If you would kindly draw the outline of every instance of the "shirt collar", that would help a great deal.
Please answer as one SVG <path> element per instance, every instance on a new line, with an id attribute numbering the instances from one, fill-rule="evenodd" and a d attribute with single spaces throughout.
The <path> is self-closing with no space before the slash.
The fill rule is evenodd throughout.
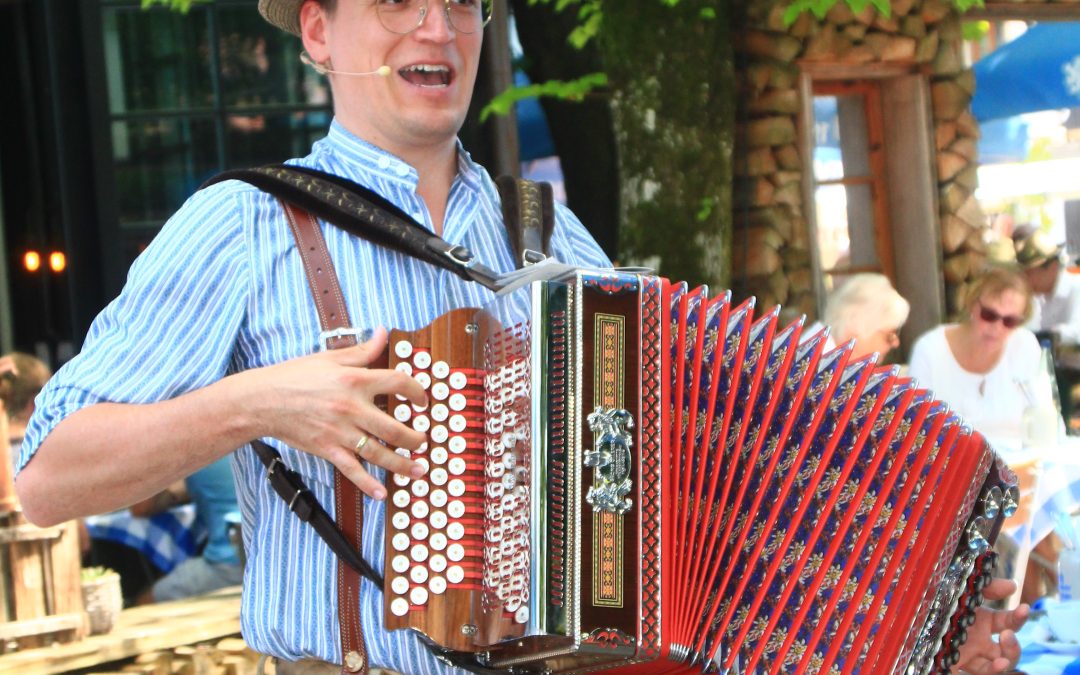
<path id="1" fill-rule="evenodd" d="M 352 174 L 344 177 L 356 181 L 363 175 L 374 172 L 384 179 L 404 183 L 415 189 L 418 183 L 418 175 L 415 169 L 399 157 L 368 142 L 349 131 L 335 118 L 332 122 L 327 136 L 317 143 L 321 150 L 332 152 L 342 160 L 343 168 Z M 456 139 L 458 158 L 458 175 L 455 182 L 459 181 L 472 190 L 480 190 L 482 183 L 482 171 L 464 148 L 460 139 Z"/>

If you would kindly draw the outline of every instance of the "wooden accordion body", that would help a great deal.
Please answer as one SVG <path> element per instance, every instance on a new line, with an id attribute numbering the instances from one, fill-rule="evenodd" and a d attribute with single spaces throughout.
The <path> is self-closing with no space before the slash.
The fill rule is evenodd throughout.
<path id="1" fill-rule="evenodd" d="M 990 544 L 1018 499 L 1015 477 L 978 434 L 895 367 L 878 367 L 873 358 L 850 361 L 850 343 L 826 352 L 824 332 L 801 339 L 802 321 L 778 327 L 779 307 L 753 318 L 753 300 L 732 308 L 729 293 L 718 297 L 657 277 L 604 271 L 533 283 L 480 309 L 454 310 L 418 332 L 391 331 L 389 365 L 410 372 L 429 388 L 429 407 L 420 411 L 398 400 L 389 403 L 396 418 L 428 433 L 429 443 L 413 457 L 429 464 L 424 480 L 388 477 L 385 613 L 387 629 L 413 628 L 445 649 L 478 653 L 486 666 L 524 672 L 565 672 L 613 669 L 628 672 L 930 672 L 948 668 L 961 644 L 993 562 Z"/>

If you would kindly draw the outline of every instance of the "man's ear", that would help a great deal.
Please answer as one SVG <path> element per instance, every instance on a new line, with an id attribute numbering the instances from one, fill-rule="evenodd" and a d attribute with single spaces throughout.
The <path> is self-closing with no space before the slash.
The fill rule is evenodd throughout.
<path id="1" fill-rule="evenodd" d="M 319 2 L 315 0 L 305 0 L 300 9 L 299 16 L 301 32 L 301 36 L 305 50 L 315 63 L 325 63 L 329 58 L 329 52 L 326 39 L 326 12 Z"/>

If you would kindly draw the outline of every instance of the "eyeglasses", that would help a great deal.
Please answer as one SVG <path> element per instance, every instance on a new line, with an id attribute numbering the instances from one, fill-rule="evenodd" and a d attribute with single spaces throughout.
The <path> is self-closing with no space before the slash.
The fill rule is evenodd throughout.
<path id="1" fill-rule="evenodd" d="M 1002 315 L 992 309 L 985 306 L 980 302 L 979 304 L 979 318 L 985 322 L 990 323 L 1001 321 L 1005 328 L 1009 329 L 1013 329 L 1023 324 L 1024 320 L 1022 316 L 1008 315 Z"/>
<path id="2" fill-rule="evenodd" d="M 395 34 L 408 34 L 422 25 L 428 13 L 430 0 L 375 0 L 375 8 L 380 21 L 385 29 Z M 455 31 L 465 34 L 471 34 L 482 30 L 492 18 L 493 0 L 443 0 L 446 14 L 450 25 Z"/>

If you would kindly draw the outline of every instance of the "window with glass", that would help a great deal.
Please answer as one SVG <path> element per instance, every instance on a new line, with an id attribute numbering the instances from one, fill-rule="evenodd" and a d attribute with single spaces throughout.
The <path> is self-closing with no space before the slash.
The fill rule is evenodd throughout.
<path id="1" fill-rule="evenodd" d="M 873 81 L 818 82 L 813 84 L 813 166 L 817 248 L 825 289 L 829 290 L 842 283 L 847 275 L 864 272 L 879 272 L 895 279 L 887 197 L 885 147 L 879 85 Z"/>
<path id="2" fill-rule="evenodd" d="M 324 78 L 299 63 L 300 41 L 263 21 L 256 10 L 257 0 L 218 0 L 196 3 L 186 15 L 159 7 L 143 10 L 139 0 L 99 0 L 107 105 L 118 226 L 122 232 L 146 241 L 203 181 L 222 170 L 281 161 L 306 154 L 314 140 L 324 135 L 331 119 L 329 88 Z"/>

